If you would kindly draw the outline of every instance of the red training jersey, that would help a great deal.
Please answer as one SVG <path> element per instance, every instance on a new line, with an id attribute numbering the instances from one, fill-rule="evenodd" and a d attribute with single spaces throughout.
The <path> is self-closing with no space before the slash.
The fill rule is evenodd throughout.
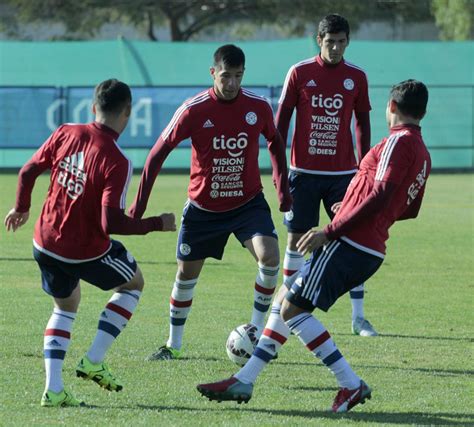
<path id="1" fill-rule="evenodd" d="M 389 137 L 384 139 L 370 150 L 361 162 L 359 170 L 349 185 L 340 209 L 335 216 L 331 224 L 326 228 L 330 233 L 337 224 L 345 218 L 350 218 L 351 214 L 369 197 L 377 181 L 386 182 L 394 185 L 394 190 L 389 200 L 378 209 L 363 216 L 362 220 L 349 230 L 345 232 L 341 239 L 361 250 L 383 258 L 385 253 L 385 243 L 389 236 L 388 230 L 396 220 L 410 218 L 405 214 L 414 204 L 419 209 L 425 188 L 425 184 L 431 169 L 431 161 L 429 153 L 422 139 L 420 127 L 415 125 L 399 125 L 391 128 Z"/>
<path id="2" fill-rule="evenodd" d="M 351 129 L 351 123 L 353 112 L 369 112 L 371 108 L 368 93 L 368 84 L 365 72 L 358 67 L 344 60 L 335 65 L 326 64 L 319 56 L 299 62 L 291 67 L 286 77 L 279 102 L 282 106 L 292 109 L 296 108 L 296 123 L 291 145 L 291 159 L 290 170 L 313 174 L 336 175 L 353 173 L 357 171 L 357 163 L 355 159 Z"/>
<path id="3" fill-rule="evenodd" d="M 266 99 L 242 88 L 237 97 L 231 101 L 220 100 L 211 88 L 184 102 L 162 133 L 146 162 L 136 202 L 132 209 L 139 217 L 144 211 L 155 178 L 161 166 L 162 159 L 155 167 L 154 158 L 161 155 L 161 149 L 154 149 L 166 145 L 168 153 L 182 141 L 190 137 L 192 144 L 190 182 L 188 188 L 188 195 L 190 202 L 202 209 L 215 212 L 222 212 L 234 209 L 246 203 L 262 191 L 258 160 L 259 150 L 259 137 L 261 133 L 270 142 L 278 139 L 271 106 Z M 284 167 L 284 173 L 280 173 L 280 178 L 287 188 L 286 162 L 283 144 L 280 137 L 281 150 L 279 155 L 271 152 L 272 160 L 278 155 L 277 163 Z"/>
<path id="4" fill-rule="evenodd" d="M 51 169 L 50 185 L 40 217 L 36 223 L 33 243 L 38 250 L 63 261 L 73 263 L 87 261 L 101 257 L 108 251 L 111 245 L 110 239 L 103 229 L 101 223 L 102 206 L 125 209 L 127 189 L 132 173 L 132 164 L 116 143 L 119 134 L 104 125 L 94 122 L 89 124 L 67 124 L 59 127 L 33 156 L 31 160 L 44 170 Z"/>

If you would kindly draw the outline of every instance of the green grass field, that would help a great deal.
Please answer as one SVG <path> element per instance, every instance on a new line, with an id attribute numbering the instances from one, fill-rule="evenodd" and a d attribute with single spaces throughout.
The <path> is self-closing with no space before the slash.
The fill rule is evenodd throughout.
<path id="1" fill-rule="evenodd" d="M 93 406 L 86 408 L 46 409 L 38 406 L 44 385 L 42 335 L 52 307 L 51 299 L 40 288 L 39 272 L 31 255 L 32 230 L 48 185 L 47 177 L 39 178 L 34 193 L 30 222 L 14 235 L 0 231 L 1 327 L 1 425 L 35 426 L 66 425 L 133 425 L 180 426 L 239 425 L 246 426 L 301 425 L 474 425 L 473 339 L 474 321 L 473 291 L 474 287 L 474 175 L 433 175 L 429 181 L 424 205 L 418 220 L 398 223 L 392 229 L 385 263 L 366 286 L 366 315 L 383 336 L 375 338 L 354 337 L 350 333 L 350 304 L 348 296 L 342 297 L 328 314 L 317 313 L 356 372 L 373 388 L 373 400 L 342 417 L 327 412 L 336 391 L 336 383 L 331 374 L 293 337 L 282 350 L 279 359 L 269 365 L 257 382 L 252 400 L 246 405 L 210 402 L 201 397 L 195 389 L 197 383 L 221 379 L 235 372 L 237 367 L 227 359 L 224 343 L 231 329 L 250 320 L 256 269 L 252 257 L 231 238 L 222 261 L 208 260 L 200 279 L 185 334 L 185 358 L 179 361 L 145 362 L 143 358 L 166 341 L 168 330 L 168 301 L 175 273 L 175 251 L 176 233 L 156 233 L 141 237 L 119 238 L 138 260 L 145 277 L 145 291 L 135 315 L 108 355 L 109 364 L 125 386 L 123 392 L 112 394 L 75 377 L 74 368 L 94 337 L 98 317 L 109 295 L 84 283 L 82 287 L 82 303 L 74 327 L 71 346 L 65 361 L 64 383 L 77 395 Z M 148 212 L 174 211 L 179 217 L 186 196 L 187 176 L 165 175 L 158 178 Z M 4 216 L 14 202 L 16 175 L 1 175 L 0 200 Z M 266 176 L 264 182 L 267 198 L 272 207 L 283 253 L 286 237 L 270 179 Z M 139 177 L 135 176 L 130 189 L 128 203 L 134 196 Z"/>

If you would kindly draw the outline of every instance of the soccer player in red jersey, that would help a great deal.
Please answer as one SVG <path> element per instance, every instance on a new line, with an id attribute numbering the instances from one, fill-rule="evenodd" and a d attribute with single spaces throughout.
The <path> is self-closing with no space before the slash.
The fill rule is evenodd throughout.
<path id="1" fill-rule="evenodd" d="M 133 257 L 120 242 L 110 239 L 109 234 L 145 234 L 152 231 L 174 231 L 176 227 L 174 214 L 165 214 L 144 219 L 134 219 L 124 214 L 127 190 L 132 171 L 132 164 L 115 142 L 128 123 L 131 111 L 131 90 L 126 84 L 112 78 L 99 84 L 95 90 L 93 106 L 95 121 L 88 124 L 66 124 L 59 127 L 20 170 L 15 207 L 7 214 L 4 222 L 7 230 L 15 231 L 28 221 L 32 190 L 38 176 L 47 169 L 51 169 L 49 190 L 40 216 L 36 223 L 33 242 L 35 259 L 41 271 L 43 290 L 54 298 L 54 308 L 44 334 L 44 357 L 46 372 L 46 386 L 41 401 L 42 406 L 81 406 L 85 404 L 64 388 L 62 377 L 63 362 L 70 343 L 72 327 L 80 301 L 80 279 L 104 290 L 113 290 L 114 293 L 101 314 L 96 336 L 89 350 L 80 361 L 76 369 L 77 376 L 92 380 L 107 390 L 121 391 L 122 386 L 109 370 L 104 360 L 106 352 L 126 325 L 135 310 L 144 286 L 143 276 Z"/>
<path id="2" fill-rule="evenodd" d="M 304 257 L 297 249 L 296 244 L 303 234 L 319 223 L 319 212 L 322 201 L 329 218 L 335 216 L 330 207 L 342 200 L 348 185 L 358 168 L 358 164 L 370 149 L 370 129 L 368 83 L 364 71 L 344 59 L 343 55 L 349 43 L 349 23 L 340 15 L 332 14 L 327 16 L 319 23 L 317 41 L 321 51 L 318 56 L 302 61 L 291 67 L 287 75 L 279 102 L 276 122 L 282 136 L 286 142 L 290 120 L 294 109 L 296 109 L 296 124 L 291 145 L 291 159 L 289 183 L 293 201 L 292 209 L 285 215 L 288 237 L 283 266 L 284 287 L 279 294 L 272 309 L 277 309 L 287 291 L 291 286 L 304 262 Z M 376 331 L 365 318 L 363 308 L 364 284 L 350 291 L 352 310 L 352 333 L 363 336 L 376 336 Z M 351 128 L 353 114 L 355 119 L 356 142 L 358 163 L 355 158 Z"/>
<path id="3" fill-rule="evenodd" d="M 226 400 L 247 401 L 251 398 L 254 383 L 259 374 L 286 341 L 291 332 L 296 335 L 305 346 L 328 367 L 335 376 L 340 387 L 332 406 L 333 412 L 345 412 L 371 398 L 371 390 L 352 369 L 340 352 L 326 329 L 312 314 L 316 307 L 326 312 L 339 297 L 373 275 L 383 262 L 388 231 L 394 222 L 417 217 L 420 208 L 431 166 L 430 156 L 421 136 L 420 121 L 425 115 L 429 92 L 423 82 L 408 80 L 395 85 L 391 90 L 386 112 L 390 135 L 370 150 L 361 163 L 358 172 L 350 184 L 333 220 L 322 230 L 308 230 L 297 243 L 297 248 L 303 254 L 311 252 L 311 257 L 300 271 L 296 280 L 286 295 L 280 311 L 272 311 L 262 335 L 252 356 L 245 366 L 235 375 L 221 382 L 198 385 L 198 390 L 211 400 Z"/>
<path id="4" fill-rule="evenodd" d="M 206 257 L 221 259 L 229 236 L 233 233 L 244 247 L 248 249 L 258 263 L 258 270 L 254 287 L 254 302 L 251 323 L 263 330 L 265 315 L 270 305 L 278 277 L 279 263 L 279 251 L 277 237 L 270 210 L 263 194 L 258 162 L 259 138 L 261 134 L 267 139 L 273 168 L 273 176 L 282 213 L 290 209 L 291 203 L 288 184 L 285 149 L 284 144 L 274 124 L 272 109 L 265 99 L 241 87 L 245 66 L 245 56 L 241 49 L 233 45 L 223 45 L 214 53 L 214 65 L 209 69 L 214 82 L 213 87 L 188 100 L 177 110 L 170 123 L 164 130 L 147 158 L 136 199 L 130 210 L 133 217 L 140 217 L 144 213 L 153 184 L 167 155 L 183 140 L 190 138 L 192 143 L 190 182 L 188 188 L 188 200 L 185 205 L 177 247 L 177 258 L 178 268 L 170 300 L 170 332 L 168 341 L 147 359 L 151 360 L 176 359 L 181 355 L 184 326 L 192 304 L 195 287 Z"/>

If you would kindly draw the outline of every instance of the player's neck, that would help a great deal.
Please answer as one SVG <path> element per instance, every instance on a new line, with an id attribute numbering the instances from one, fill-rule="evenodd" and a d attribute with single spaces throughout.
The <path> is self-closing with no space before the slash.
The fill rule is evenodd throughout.
<path id="1" fill-rule="evenodd" d="M 415 119 L 411 117 L 407 116 L 393 116 L 390 124 L 390 128 L 397 126 L 409 125 L 413 125 L 420 126 L 420 121 L 419 119 Z"/>
<path id="2" fill-rule="evenodd" d="M 115 131 L 117 134 L 121 134 L 123 130 L 123 124 L 118 120 L 107 117 L 101 116 L 96 116 L 95 121 L 96 122 L 106 126 L 111 129 Z"/>

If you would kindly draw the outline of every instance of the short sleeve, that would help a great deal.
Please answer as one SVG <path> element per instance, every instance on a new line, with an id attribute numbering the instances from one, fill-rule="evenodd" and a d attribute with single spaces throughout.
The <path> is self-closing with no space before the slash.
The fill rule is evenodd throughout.
<path id="1" fill-rule="evenodd" d="M 410 167 L 413 162 L 413 154 L 409 138 L 395 134 L 386 140 L 387 141 L 383 149 L 379 160 L 375 177 L 375 181 L 380 181 L 391 182 L 397 184 L 401 183 Z"/>
<path id="2" fill-rule="evenodd" d="M 124 158 L 124 159 L 113 164 L 105 173 L 104 189 L 102 195 L 102 206 L 106 206 L 114 208 L 125 209 L 126 205 L 126 199 L 128 188 L 132 174 L 132 164 L 128 159 Z"/>
<path id="3" fill-rule="evenodd" d="M 364 72 L 360 80 L 360 87 L 355 101 L 354 112 L 367 112 L 371 111 L 371 107 L 369 98 L 368 89 L 368 82 L 366 76 Z"/>
<path id="4" fill-rule="evenodd" d="M 297 85 L 297 74 L 296 67 L 292 66 L 288 72 L 283 86 L 281 95 L 279 99 L 279 104 L 289 108 L 294 108 L 296 105 L 298 100 Z"/>

